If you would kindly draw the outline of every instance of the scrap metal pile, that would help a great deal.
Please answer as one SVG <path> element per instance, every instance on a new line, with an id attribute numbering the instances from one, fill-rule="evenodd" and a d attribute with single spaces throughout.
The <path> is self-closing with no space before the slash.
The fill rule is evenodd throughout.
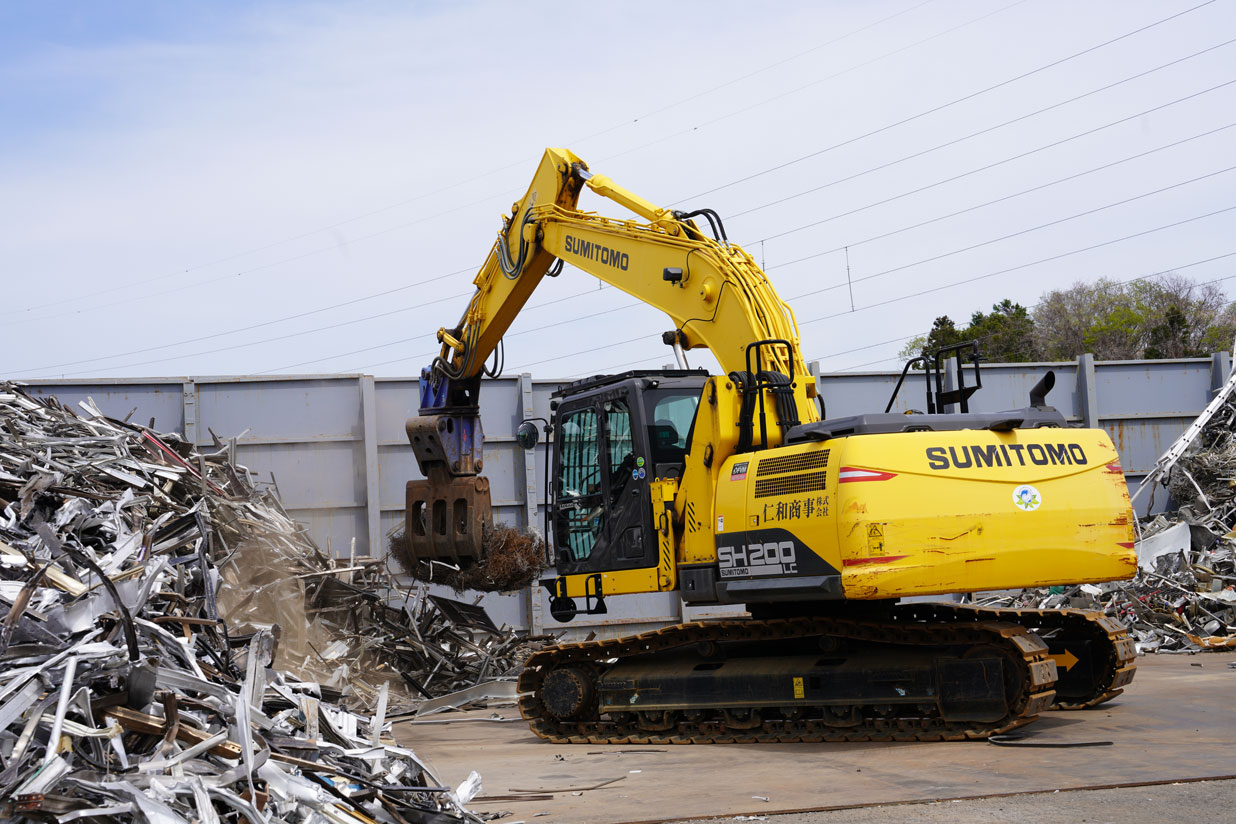
<path id="1" fill-rule="evenodd" d="M 1050 608 L 1073 606 L 1101 610 L 1122 620 L 1132 630 L 1139 652 L 1194 652 L 1211 649 L 1236 649 L 1236 372 L 1205 409 L 1158 461 L 1135 495 L 1135 502 L 1147 491 L 1152 509 L 1155 497 L 1168 491 L 1167 511 L 1139 524 L 1138 571 L 1133 581 L 1025 591 L 1019 595 L 987 598 L 983 603 Z"/>
<path id="2" fill-rule="evenodd" d="M 350 692 L 354 704 L 374 705 L 372 713 L 343 707 L 344 690 L 286 671 L 307 646 L 321 666 L 338 675 L 354 637 L 381 623 L 375 647 L 388 646 L 422 687 L 447 689 L 507 668 L 513 655 L 510 637 L 494 631 L 480 644 L 431 601 L 417 610 L 391 609 L 370 591 L 377 564 L 360 564 L 358 582 L 348 582 L 283 511 L 271 493 L 256 490 L 245 470 L 228 461 L 226 451 L 202 455 L 181 439 L 104 416 L 89 402 L 76 413 L 52 399 L 36 399 L 14 383 L 0 385 L 0 819 L 71 821 L 82 817 L 157 822 L 413 822 L 477 821 L 463 806 L 480 787 L 476 775 L 452 793 L 409 750 L 393 745 L 386 735 L 390 684 L 377 674 L 371 696 Z M 249 620 L 247 628 L 224 618 L 230 613 L 252 620 L 263 597 L 299 608 L 299 624 Z M 255 557 L 296 560 L 266 581 Z M 339 610 L 342 602 L 367 606 L 305 622 L 305 595 L 311 612 Z M 318 651 L 305 623 L 337 630 Z M 388 665 L 392 681 L 408 679 L 395 665 Z M 244 586 L 228 587 L 229 576 L 243 580 Z"/>
<path id="3" fill-rule="evenodd" d="M 376 596 L 392 585 L 382 564 L 369 565 L 354 583 L 331 576 L 310 593 L 310 613 L 333 629 L 336 639 L 320 653 L 328 664 L 336 651 L 342 651 L 347 660 L 331 675 L 331 683 L 347 684 L 361 698 L 360 692 L 376 691 L 367 681 L 380 680 L 386 674 L 397 676 L 409 688 L 405 692 L 407 702 L 440 697 L 495 679 L 515 680 L 529 655 L 556 637 L 549 635 L 527 636 L 496 626 L 482 608 L 428 593 L 423 587 L 417 596 L 392 606 L 387 598 Z M 322 669 L 310 661 L 305 661 L 307 670 Z M 395 681 L 389 681 L 393 698 Z"/>

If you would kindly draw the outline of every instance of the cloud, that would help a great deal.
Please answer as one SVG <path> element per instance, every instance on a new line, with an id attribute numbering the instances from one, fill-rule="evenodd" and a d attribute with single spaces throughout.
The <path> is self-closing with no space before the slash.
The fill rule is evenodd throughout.
<path id="1" fill-rule="evenodd" d="M 595 166 L 648 198 L 668 204 L 878 127 L 1168 14 L 1155 3 L 1081 10 L 1060 3 L 1073 25 L 1062 31 L 1050 11 L 1023 5 L 866 67 L 849 69 L 1001 7 L 977 2 L 949 8 L 923 8 L 801 57 L 779 62 L 914 4 L 883 4 L 709 5 L 710 14 L 668 5 L 654 15 L 589 4 L 268 4 L 156 21 L 140 29 L 77 33 L 8 56 L 0 66 L 0 115 L 14 127 L 0 131 L 0 261 L 10 308 L 0 312 L 15 334 L 0 369 L 16 370 L 158 345 L 269 320 L 481 264 L 503 212 L 522 191 L 545 145 L 571 145 Z M 848 243 L 855 273 L 879 272 L 1218 168 L 1225 144 L 1222 135 L 1178 153 L 879 242 L 858 241 L 1212 127 L 1236 97 L 1230 90 L 1109 134 L 751 249 L 785 297 L 845 278 L 839 254 L 778 269 L 776 264 Z M 1034 79 L 698 200 L 732 215 L 1014 116 L 1213 43 L 1231 12 L 1209 10 Z M 303 337 L 199 356 L 216 344 L 196 344 L 88 365 L 102 375 L 256 372 L 321 356 L 313 371 L 350 368 L 432 349 L 432 331 L 458 317 L 463 301 L 415 309 L 417 303 L 468 290 L 471 277 L 465 275 L 400 296 L 237 335 L 230 345 L 304 330 Z M 947 177 L 1218 81 L 1231 52 L 1217 53 L 1080 105 L 728 222 L 731 238 L 750 241 Z M 1041 291 L 1091 273 L 1118 276 L 1219 248 L 1224 223 L 1202 225 L 1137 245 L 922 301 L 803 327 L 808 357 L 920 330 L 946 311 L 960 318 L 1005 296 L 1031 302 Z M 1216 180 L 1163 198 L 920 267 L 855 289 L 859 306 L 922 283 L 943 282 L 1183 217 L 1231 196 L 1231 180 Z M 537 374 L 575 373 L 630 356 L 671 361 L 659 338 L 669 321 L 642 307 L 511 339 L 506 362 L 513 367 L 564 354 L 562 363 L 535 366 Z M 577 273 L 546 285 L 533 304 L 579 292 L 587 295 L 520 317 L 513 332 L 612 307 L 619 296 Z M 639 335 L 649 340 L 612 357 L 565 357 L 579 340 L 625 340 Z M 837 311 L 835 293 L 794 304 L 800 322 Z M 424 341 L 331 360 L 325 357 L 420 334 Z M 407 312 L 322 332 L 320 327 L 406 306 Z M 385 366 L 378 373 L 415 373 L 418 361 Z M 709 94 L 708 90 L 765 66 L 773 67 Z M 621 213 L 593 197 L 587 207 Z"/>

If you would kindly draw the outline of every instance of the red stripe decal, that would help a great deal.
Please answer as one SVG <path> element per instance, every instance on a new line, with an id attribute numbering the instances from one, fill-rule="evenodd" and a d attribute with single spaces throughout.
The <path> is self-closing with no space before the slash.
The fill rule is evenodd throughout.
<path id="1" fill-rule="evenodd" d="M 907 555 L 901 555 L 899 556 L 889 556 L 879 557 L 843 559 L 843 566 L 852 566 L 872 564 L 887 563 L 910 557 Z"/>
<path id="2" fill-rule="evenodd" d="M 896 477 L 895 473 L 864 469 L 853 467 L 844 466 L 839 469 L 838 479 L 839 483 L 875 481 L 884 481 Z"/>
<path id="3" fill-rule="evenodd" d="M 1131 549 L 1135 546 L 1134 542 L 1117 542 L 1117 545 L 1123 548 Z"/>

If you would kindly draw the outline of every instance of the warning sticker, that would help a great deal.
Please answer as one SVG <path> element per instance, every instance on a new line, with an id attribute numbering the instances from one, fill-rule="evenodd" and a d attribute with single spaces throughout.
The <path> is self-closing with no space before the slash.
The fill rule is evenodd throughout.
<path id="1" fill-rule="evenodd" d="M 867 529 L 867 550 L 869 556 L 881 556 L 885 554 L 885 525 L 881 523 L 870 523 Z"/>
<path id="2" fill-rule="evenodd" d="M 801 699 L 805 697 L 804 682 L 803 677 L 793 677 L 793 691 L 795 699 Z"/>

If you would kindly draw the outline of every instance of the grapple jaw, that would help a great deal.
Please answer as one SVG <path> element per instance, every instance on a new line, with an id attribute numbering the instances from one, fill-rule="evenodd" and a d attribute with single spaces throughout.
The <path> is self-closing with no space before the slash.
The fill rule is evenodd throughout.
<path id="1" fill-rule="evenodd" d="M 422 561 L 443 561 L 463 568 L 483 563 L 485 559 L 485 536 L 493 528 L 492 507 L 489 480 L 476 474 L 483 469 L 482 453 L 484 440 L 478 408 L 474 405 L 475 387 L 468 383 L 452 391 L 448 380 L 435 387 L 428 375 L 422 374 L 422 404 L 419 415 L 408 420 L 405 428 L 416 459 L 425 479 L 409 481 L 406 486 L 406 532 L 408 551 L 413 564 Z"/>
<path id="2" fill-rule="evenodd" d="M 406 486 L 407 546 L 412 561 L 444 561 L 463 568 L 485 561 L 484 536 L 493 526 L 489 479 L 478 476 L 438 479 L 408 481 Z"/>

